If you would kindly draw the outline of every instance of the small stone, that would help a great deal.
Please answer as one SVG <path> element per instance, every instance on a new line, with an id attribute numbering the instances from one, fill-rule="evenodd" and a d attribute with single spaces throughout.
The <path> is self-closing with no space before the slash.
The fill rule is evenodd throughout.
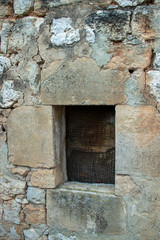
<path id="1" fill-rule="evenodd" d="M 39 236 L 33 228 L 29 228 L 31 229 L 23 230 L 25 238 L 25 240 L 29 240 L 38 239 L 39 237 Z"/>
<path id="2" fill-rule="evenodd" d="M 32 171 L 31 178 L 31 184 L 36 187 L 45 188 L 54 188 L 62 182 L 61 173 L 61 169 L 57 167 L 58 168 L 52 169 L 39 169 L 33 172 Z"/>
<path id="3" fill-rule="evenodd" d="M 0 221 L 2 219 L 2 215 L 3 209 L 2 202 L 0 202 Z"/>
<path id="4" fill-rule="evenodd" d="M 20 236 L 17 234 L 14 224 L 10 229 L 10 233 L 13 239 L 20 240 Z"/>
<path id="5" fill-rule="evenodd" d="M 121 7 L 136 6 L 139 4 L 143 3 L 145 0 L 115 0 Z"/>
<path id="6" fill-rule="evenodd" d="M 160 53 L 156 53 L 155 58 L 153 64 L 153 66 L 155 70 L 159 70 L 160 72 Z"/>
<path id="7" fill-rule="evenodd" d="M 86 41 L 92 43 L 96 42 L 95 41 L 95 34 L 93 29 L 88 26 L 86 26 Z"/>
<path id="8" fill-rule="evenodd" d="M 20 224 L 20 217 L 21 205 L 14 200 L 9 200 L 11 201 L 4 202 L 4 219 L 9 222 L 11 223 Z"/>
<path id="9" fill-rule="evenodd" d="M 51 43 L 56 45 L 57 46 L 61 46 L 65 44 L 73 44 L 74 42 L 78 42 L 80 39 L 79 29 L 74 29 L 71 25 L 72 20 L 69 18 L 60 18 L 58 19 L 53 19 L 53 22 L 51 28 L 51 32 L 55 34 L 53 35 L 52 35 L 50 39 Z"/>
<path id="10" fill-rule="evenodd" d="M 14 174 L 18 174 L 24 177 L 27 176 L 28 172 L 29 174 L 30 169 L 26 167 L 14 167 L 16 168 L 12 168 L 12 173 Z"/>
<path id="11" fill-rule="evenodd" d="M 45 191 L 41 189 L 32 187 L 29 187 L 27 190 L 27 197 L 28 201 L 38 204 L 45 204 Z"/>
<path id="12" fill-rule="evenodd" d="M 27 223 L 37 225 L 45 223 L 45 209 L 44 205 L 39 205 L 29 204 L 24 207 L 23 211 L 26 217 L 25 219 Z"/>
<path id="13" fill-rule="evenodd" d="M 15 198 L 16 202 L 23 204 L 28 204 L 28 200 L 22 195 L 20 195 Z"/>
<path id="14" fill-rule="evenodd" d="M 146 77 L 147 81 L 146 81 L 148 86 L 150 87 L 150 92 L 156 99 L 159 104 L 160 100 L 160 71 L 152 70 L 148 72 L 147 73 Z"/>
<path id="15" fill-rule="evenodd" d="M 11 66 L 10 61 L 9 59 L 1 55 L 0 56 L 0 78 L 4 72 L 7 71 L 10 66 Z"/>
<path id="16" fill-rule="evenodd" d="M 19 99 L 20 95 L 19 92 L 15 91 L 13 88 L 14 86 L 13 81 L 5 81 L 3 84 L 2 91 L 1 89 L 0 96 L 0 107 L 5 108 L 11 107 L 14 103 L 15 102 Z"/>
<path id="17" fill-rule="evenodd" d="M 60 33 L 63 33 L 69 30 L 70 29 L 72 29 L 71 22 L 72 24 L 72 20 L 69 18 L 60 18 L 58 19 L 53 19 L 52 25 L 51 28 L 51 32 L 55 34 L 53 35 L 56 35 Z"/>
<path id="18" fill-rule="evenodd" d="M 21 15 L 29 11 L 32 6 L 33 8 L 34 0 L 14 0 L 14 13 L 17 15 Z"/>

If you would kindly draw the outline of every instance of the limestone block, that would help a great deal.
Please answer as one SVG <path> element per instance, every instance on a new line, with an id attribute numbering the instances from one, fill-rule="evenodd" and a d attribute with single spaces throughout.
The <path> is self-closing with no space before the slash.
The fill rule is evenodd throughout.
<path id="1" fill-rule="evenodd" d="M 129 78 L 129 74 L 127 70 L 122 71 L 116 70 L 106 70 L 100 69 L 94 60 L 85 58 L 79 58 L 74 61 L 70 62 L 66 62 L 62 64 L 54 75 L 43 81 L 41 88 L 42 98 L 43 104 L 65 105 L 74 104 L 104 104 L 113 105 L 119 103 L 125 102 L 124 88 L 125 80 Z"/>
<path id="2" fill-rule="evenodd" d="M 116 111 L 116 172 L 118 174 L 136 174 L 140 173 L 149 176 L 159 176 L 160 172 L 159 163 L 160 149 L 159 151 L 160 137 L 160 115 L 158 111 L 154 107 L 150 106 L 137 107 L 123 106 L 117 106 Z"/>
<path id="3" fill-rule="evenodd" d="M 57 167 L 54 169 L 39 169 L 35 171 L 31 174 L 31 184 L 36 187 L 45 188 L 54 188 L 62 182 L 62 172 L 61 168 Z"/>
<path id="4" fill-rule="evenodd" d="M 160 103 L 160 71 L 155 70 L 151 70 L 147 72 L 146 77 L 146 85 L 149 86 L 150 93 L 154 96 L 157 102 Z"/>
<path id="5" fill-rule="evenodd" d="M 26 205 L 23 209 L 23 211 L 25 215 L 25 220 L 27 223 L 36 225 L 36 226 L 40 224 L 44 224 L 45 222 L 45 209 L 44 205 L 39 205 L 30 204 Z"/>
<path id="6" fill-rule="evenodd" d="M 55 190 L 47 190 L 47 220 L 48 224 L 51 228 L 53 227 L 61 230 L 66 229 L 73 232 L 90 233 L 117 234 L 121 234 L 125 229 L 125 216 L 122 199 L 111 195 L 104 194 L 100 194 L 73 190 L 74 191 L 57 189 Z"/>
<path id="7" fill-rule="evenodd" d="M 153 5 L 151 6 L 140 6 L 136 8 L 133 14 L 132 23 L 131 22 L 132 28 L 132 34 L 137 37 L 144 39 L 155 39 L 158 35 L 159 37 L 160 26 L 159 28 L 160 16 L 160 6 Z"/>
<path id="8" fill-rule="evenodd" d="M 56 162 L 54 150 L 53 138 L 53 124 L 52 107 L 48 106 L 35 107 L 31 106 L 24 106 L 13 110 L 8 119 L 8 143 L 9 147 L 10 161 L 15 165 L 34 167 L 46 167 L 48 168 L 56 166 Z"/>
<path id="9" fill-rule="evenodd" d="M 17 15 L 21 15 L 27 12 L 31 9 L 32 6 L 33 8 L 34 0 L 14 0 L 14 13 Z"/>
<path id="10" fill-rule="evenodd" d="M 14 200 L 9 200 L 11 201 L 4 202 L 4 219 L 9 222 L 11 223 L 20 224 L 20 217 L 21 205 Z"/>
<path id="11" fill-rule="evenodd" d="M 45 204 L 45 191 L 41 189 L 32 187 L 29 187 L 27 190 L 27 197 L 28 201 L 38 204 Z"/>

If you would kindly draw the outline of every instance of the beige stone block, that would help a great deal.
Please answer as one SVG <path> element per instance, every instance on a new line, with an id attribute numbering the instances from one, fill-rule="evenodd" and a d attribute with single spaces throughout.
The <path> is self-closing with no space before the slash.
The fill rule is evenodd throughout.
<path id="1" fill-rule="evenodd" d="M 65 105 L 74 104 L 105 104 L 112 105 L 123 102 L 126 100 L 124 92 L 125 81 L 131 76 L 127 70 L 112 70 L 108 69 L 106 70 L 100 69 L 96 62 L 92 59 L 84 58 L 79 58 L 74 61 L 64 63 L 59 68 L 55 74 L 44 80 L 41 87 L 42 99 L 43 104 Z"/>
<path id="2" fill-rule="evenodd" d="M 39 169 L 31 173 L 31 184 L 36 187 L 45 188 L 54 188 L 62 182 L 62 172 L 60 167 L 56 167 L 55 169 Z"/>
<path id="3" fill-rule="evenodd" d="M 23 211 L 25 215 L 25 221 L 30 224 L 38 225 L 41 224 L 45 224 L 45 209 L 44 205 L 29 204 L 24 207 Z"/>
<path id="4" fill-rule="evenodd" d="M 9 155 L 11 156 L 10 161 L 15 165 L 34 167 L 42 167 L 48 168 L 56 166 L 56 161 L 54 153 L 53 140 L 54 136 L 53 135 L 53 124 L 52 107 L 48 106 L 35 107 L 31 106 L 24 106 L 13 110 L 9 117 L 8 122 L 8 135 Z"/>
<path id="5" fill-rule="evenodd" d="M 128 194 L 136 188 L 136 186 L 134 182 L 131 178 L 130 176 L 116 175 L 115 180 L 116 184 L 115 182 L 115 194 L 119 196 L 124 196 Z"/>
<path id="6" fill-rule="evenodd" d="M 159 147 L 160 141 L 160 115 L 156 108 L 149 106 L 138 107 L 124 106 L 117 106 L 116 109 L 116 174 L 143 174 L 154 177 L 159 176 L 160 172 L 160 160 L 159 162 L 160 151 Z"/>

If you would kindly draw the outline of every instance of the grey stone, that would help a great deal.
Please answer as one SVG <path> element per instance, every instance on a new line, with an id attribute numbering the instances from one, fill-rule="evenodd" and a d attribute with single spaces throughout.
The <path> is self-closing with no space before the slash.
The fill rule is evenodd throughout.
<path id="1" fill-rule="evenodd" d="M 71 26 L 72 20 L 69 18 L 61 18 L 57 19 L 53 19 L 53 22 L 51 28 L 51 32 L 54 33 L 51 37 L 50 39 L 52 44 L 55 44 L 57 46 L 61 46 L 65 44 L 73 44 L 74 42 L 78 42 L 80 39 L 79 29 L 75 29 Z"/>
<path id="2" fill-rule="evenodd" d="M 0 221 L 2 218 L 3 207 L 2 202 L 0 202 Z"/>
<path id="3" fill-rule="evenodd" d="M 6 236 L 7 233 L 5 229 L 2 225 L 0 221 L 0 237 L 3 237 Z M 3 239 L 4 238 L 2 238 L 2 239 Z"/>
<path id="4" fill-rule="evenodd" d="M 40 188 L 29 187 L 27 190 L 27 197 L 28 201 L 38 204 L 40 203 L 45 204 L 45 190 L 39 189 Z"/>
<path id="5" fill-rule="evenodd" d="M 100 32 L 98 32 L 97 34 L 96 32 L 96 37 L 94 42 L 91 45 L 93 49 L 92 58 L 96 60 L 97 64 L 101 67 L 109 62 L 112 56 L 112 54 L 108 53 L 108 52 L 110 48 L 110 43 L 109 39 L 108 34 Z"/>
<path id="6" fill-rule="evenodd" d="M 154 63 L 153 61 L 153 66 L 155 70 L 159 70 L 160 72 L 160 53 L 156 53 L 155 56 Z"/>
<path id="7" fill-rule="evenodd" d="M 95 41 L 95 34 L 93 29 L 88 26 L 87 25 L 85 29 L 86 31 L 86 41 L 92 43 L 96 42 Z"/>
<path id="8" fill-rule="evenodd" d="M 8 176 L 2 176 L 0 173 L 0 195 L 2 199 L 7 199 L 5 198 L 9 199 L 8 198 L 18 194 L 23 194 L 25 193 L 25 189 L 26 183 L 22 181 L 14 179 Z"/>
<path id="9" fill-rule="evenodd" d="M 144 105 L 146 101 L 143 96 L 142 92 L 145 86 L 145 83 L 144 78 L 145 80 L 144 72 L 141 70 L 137 70 L 132 73 L 130 78 L 125 82 L 125 86 L 126 88 L 125 92 L 127 96 L 128 100 L 127 104 L 133 106 L 135 106 Z M 140 81 L 141 79 L 141 84 L 139 83 Z"/>
<path id="10" fill-rule="evenodd" d="M 9 200 L 11 201 L 4 202 L 4 217 L 5 221 L 12 223 L 19 224 L 20 224 L 20 218 L 21 204 L 18 203 L 14 200 Z"/>
<path id="11" fill-rule="evenodd" d="M 136 6 L 139 4 L 143 3 L 145 0 L 115 0 L 121 7 Z"/>
<path id="12" fill-rule="evenodd" d="M 8 68 L 12 65 L 10 63 L 10 59 L 5 57 L 1 55 L 0 56 L 0 78 L 2 76 L 4 72 L 8 70 Z"/>
<path id="13" fill-rule="evenodd" d="M 13 81 L 5 81 L 3 84 L 2 91 L 1 89 L 0 96 L 0 107 L 5 108 L 11 107 L 14 103 L 15 102 L 20 98 L 20 94 L 19 92 L 14 90 L 14 85 Z"/>
<path id="14" fill-rule="evenodd" d="M 21 15 L 29 11 L 32 6 L 33 8 L 34 0 L 14 0 L 14 13 L 17 15 Z"/>
<path id="15" fill-rule="evenodd" d="M 152 70 L 151 70 L 147 72 L 147 82 L 146 80 L 148 87 L 149 85 L 150 91 L 150 92 L 155 98 L 158 103 L 160 102 L 160 71 Z"/>
<path id="16" fill-rule="evenodd" d="M 124 210 L 123 201 L 113 195 L 90 193 L 92 192 L 75 191 L 56 189 L 58 190 L 47 190 L 47 219 L 48 225 L 52 228 L 62 229 L 60 230 L 66 229 L 69 231 L 79 232 L 89 234 L 99 233 L 104 234 L 121 234 L 125 229 L 126 224 L 125 221 L 125 214 Z"/>
<path id="17" fill-rule="evenodd" d="M 56 73 L 51 76 L 43 82 L 41 87 L 42 99 L 43 104 L 56 104 L 60 105 L 77 104 L 106 104 L 110 105 L 120 103 L 125 101 L 124 88 L 124 83 L 127 78 L 129 78 L 129 74 L 128 71 L 121 72 L 121 75 L 119 70 L 101 70 L 93 59 L 79 58 L 74 61 L 66 62 L 60 66 Z"/>
<path id="18" fill-rule="evenodd" d="M 10 235 L 11 239 L 15 240 L 19 240 L 22 238 L 17 234 L 14 224 L 10 229 Z"/>
<path id="19" fill-rule="evenodd" d="M 33 228 L 29 228 L 31 229 L 23 230 L 23 231 L 25 238 L 25 239 L 30 240 L 34 240 L 35 238 L 35 240 L 39 238 L 39 236 Z"/>
<path id="20" fill-rule="evenodd" d="M 0 133 L 0 167 L 1 165 L 0 169 L 0 173 L 2 174 L 6 174 L 7 176 L 8 170 L 6 167 L 8 163 L 8 147 L 6 142 L 5 139 L 6 135 L 5 137 L 5 133 Z"/>

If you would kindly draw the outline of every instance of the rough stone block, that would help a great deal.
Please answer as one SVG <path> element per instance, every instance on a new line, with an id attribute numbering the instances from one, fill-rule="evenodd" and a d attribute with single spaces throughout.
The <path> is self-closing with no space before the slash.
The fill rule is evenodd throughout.
<path id="1" fill-rule="evenodd" d="M 29 187 L 27 190 L 27 197 L 28 201 L 38 204 L 45 204 L 45 191 L 41 189 L 32 187 Z"/>
<path id="2" fill-rule="evenodd" d="M 53 132 L 53 122 L 52 107 L 48 106 L 35 107 L 31 106 L 23 106 L 25 107 L 20 107 L 12 111 L 9 117 L 8 122 L 8 140 L 9 148 L 10 160 L 13 164 L 23 166 L 48 168 L 56 166 L 56 162 L 54 150 L 53 137 L 54 139 Z"/>
<path id="3" fill-rule="evenodd" d="M 155 70 L 151 70 L 147 72 L 146 75 L 146 84 L 149 88 L 150 92 L 155 98 L 158 103 L 160 103 L 160 86 L 159 82 L 160 76 L 160 71 Z"/>
<path id="4" fill-rule="evenodd" d="M 136 8 L 133 14 L 132 23 L 131 22 L 132 28 L 132 34 L 137 37 L 139 37 L 143 39 L 152 39 L 157 38 L 155 37 L 159 35 L 160 27 L 159 29 L 160 15 L 160 6 L 153 5 L 151 6 L 140 6 Z"/>
<path id="5" fill-rule="evenodd" d="M 35 171 L 31 174 L 31 183 L 34 187 L 47 188 L 54 188 L 62 182 L 62 172 L 61 168 L 57 167 L 54 169 L 39 169 Z"/>
<path id="6" fill-rule="evenodd" d="M 72 62 L 66 62 L 61 65 L 55 74 L 43 81 L 41 88 L 42 96 L 42 100 L 43 104 L 65 105 L 74 104 L 104 104 L 113 105 L 125 101 L 124 87 L 125 81 L 129 76 L 128 71 L 110 70 L 104 70 L 100 69 L 94 60 L 85 58 L 80 58 Z"/>
<path id="7" fill-rule="evenodd" d="M 125 215 L 123 205 L 123 203 L 121 199 L 111 195 L 92 193 L 86 192 L 56 189 L 57 190 L 47 190 L 47 219 L 49 226 L 60 230 L 66 229 L 69 231 L 85 233 L 89 233 L 116 234 L 121 234 L 125 229 Z"/>
<path id="8" fill-rule="evenodd" d="M 29 11 L 32 6 L 33 8 L 34 0 L 14 0 L 14 13 L 17 15 L 21 15 Z"/>
<path id="9" fill-rule="evenodd" d="M 3 200 L 7 200 L 9 199 L 15 195 L 20 194 L 24 194 L 25 192 L 26 183 L 24 181 L 16 180 L 12 178 L 7 176 L 2 176 L 0 173 L 0 198 L 5 199 Z"/>
<path id="10" fill-rule="evenodd" d="M 4 219 L 9 222 L 11 223 L 20 224 L 20 215 L 21 205 L 14 200 L 11 200 L 4 203 Z"/>
<path id="11" fill-rule="evenodd" d="M 45 222 L 45 209 L 44 205 L 39 205 L 29 204 L 24 207 L 23 211 L 26 217 L 25 216 L 25 220 L 27 223 L 37 225 L 46 223 Z"/>
<path id="12" fill-rule="evenodd" d="M 159 163 L 160 150 L 158 146 L 159 146 L 160 142 L 160 114 L 157 109 L 151 106 L 136 107 L 124 106 L 117 106 L 116 111 L 116 173 L 119 174 L 133 174 L 133 175 L 138 173 L 150 176 L 159 176 L 160 172 Z"/>

